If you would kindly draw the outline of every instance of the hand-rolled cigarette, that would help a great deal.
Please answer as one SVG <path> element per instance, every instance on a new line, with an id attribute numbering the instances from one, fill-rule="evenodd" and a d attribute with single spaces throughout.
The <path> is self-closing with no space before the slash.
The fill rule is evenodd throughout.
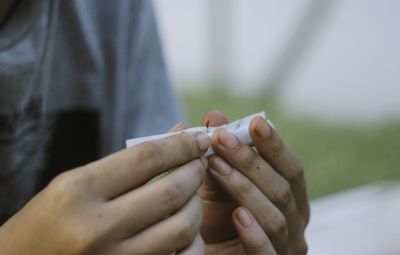
<path id="1" fill-rule="evenodd" d="M 274 127 L 270 121 L 266 119 L 265 112 L 261 112 L 254 114 L 224 125 L 217 127 L 196 127 L 187 129 L 177 132 L 156 135 L 137 138 L 127 140 L 126 142 L 127 148 L 144 142 L 149 141 L 155 140 L 167 137 L 173 135 L 182 133 L 195 132 L 204 132 L 210 137 L 212 136 L 215 130 L 219 128 L 223 128 L 235 135 L 241 142 L 251 145 L 253 144 L 252 140 L 249 133 L 249 127 L 251 120 L 258 116 L 259 116 L 267 120 L 268 123 L 274 128 Z M 210 147 L 205 154 L 206 157 L 213 155 L 214 153 L 213 149 Z"/>

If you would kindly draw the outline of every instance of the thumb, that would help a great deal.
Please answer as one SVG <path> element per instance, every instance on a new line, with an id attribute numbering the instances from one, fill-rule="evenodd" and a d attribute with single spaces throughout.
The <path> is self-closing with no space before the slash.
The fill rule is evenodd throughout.
<path id="1" fill-rule="evenodd" d="M 202 125 L 206 126 L 208 125 L 211 127 L 216 127 L 228 123 L 228 119 L 224 114 L 219 111 L 215 110 L 210 110 L 203 116 L 202 121 Z"/>
<path id="2" fill-rule="evenodd" d="M 199 191 L 200 196 L 205 200 L 217 200 L 215 201 L 224 200 L 229 200 L 225 194 L 222 189 L 213 178 L 212 176 L 207 173 L 204 179 L 203 184 Z M 202 121 L 203 126 L 215 127 L 220 126 L 229 122 L 227 117 L 224 114 L 217 110 L 210 110 L 203 116 Z M 211 163 L 214 157 L 213 156 L 209 158 L 209 163 Z"/>
<path id="3" fill-rule="evenodd" d="M 232 211 L 237 207 L 236 203 L 223 191 L 221 186 L 215 181 L 211 175 L 207 172 L 204 178 L 203 183 L 198 191 L 199 195 L 203 200 L 203 223 L 201 227 L 201 233 L 206 243 L 214 243 L 229 239 L 236 235 L 234 227 L 231 218 Z M 213 127 L 222 125 L 228 123 L 228 118 L 220 112 L 216 110 L 211 110 L 205 114 L 202 120 L 202 125 Z M 209 157 L 209 161 L 212 163 L 213 157 Z"/>

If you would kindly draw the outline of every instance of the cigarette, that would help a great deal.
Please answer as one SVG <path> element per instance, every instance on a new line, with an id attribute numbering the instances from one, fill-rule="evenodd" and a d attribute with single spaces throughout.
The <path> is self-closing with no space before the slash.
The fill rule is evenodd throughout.
<path id="1" fill-rule="evenodd" d="M 210 138 L 213 134 L 218 128 L 223 128 L 233 134 L 237 137 L 239 141 L 246 144 L 253 145 L 253 143 L 249 133 L 249 127 L 251 120 L 257 117 L 262 117 L 275 129 L 273 125 L 266 117 L 265 112 L 260 112 L 255 114 L 250 115 L 243 118 L 230 123 L 222 125 L 218 127 L 203 127 L 205 126 L 191 128 L 176 132 L 169 133 L 156 135 L 130 139 L 126 141 L 126 146 L 131 147 L 144 142 L 149 141 L 156 140 L 171 136 L 177 134 L 195 132 L 205 132 Z M 214 150 L 210 147 L 204 155 L 208 157 L 214 154 Z"/>

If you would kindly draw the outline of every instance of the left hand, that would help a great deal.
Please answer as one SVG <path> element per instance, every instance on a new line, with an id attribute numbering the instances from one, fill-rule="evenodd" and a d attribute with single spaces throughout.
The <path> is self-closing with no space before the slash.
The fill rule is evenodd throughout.
<path id="1" fill-rule="evenodd" d="M 258 117 L 252 120 L 249 130 L 255 149 L 245 144 L 239 142 L 237 138 L 228 132 L 220 129 L 215 132 L 212 138 L 212 144 L 217 156 L 210 158 L 210 168 L 204 182 L 199 191 L 204 203 L 204 215 L 201 233 L 207 245 L 207 254 L 246 254 L 251 255 L 266 254 L 270 255 L 275 254 L 286 255 L 307 254 L 307 247 L 304 236 L 304 232 L 309 220 L 309 208 L 303 171 L 298 159 L 284 143 L 275 130 L 263 119 Z M 227 123 L 227 118 L 217 111 L 209 111 L 203 119 L 203 123 L 208 122 L 215 127 Z"/>

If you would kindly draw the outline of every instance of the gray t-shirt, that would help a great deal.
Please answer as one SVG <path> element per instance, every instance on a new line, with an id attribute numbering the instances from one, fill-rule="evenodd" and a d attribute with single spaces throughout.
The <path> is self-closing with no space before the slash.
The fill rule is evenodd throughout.
<path id="1" fill-rule="evenodd" d="M 178 120 L 177 103 L 172 93 L 162 54 L 152 6 L 149 0 L 121 0 L 117 1 L 101 0 L 44 0 L 38 1 L 22 0 L 6 22 L 0 29 L 0 225 L 17 211 L 56 175 L 63 171 L 86 163 L 124 147 L 124 141 L 128 138 L 152 134 L 164 131 Z"/>

